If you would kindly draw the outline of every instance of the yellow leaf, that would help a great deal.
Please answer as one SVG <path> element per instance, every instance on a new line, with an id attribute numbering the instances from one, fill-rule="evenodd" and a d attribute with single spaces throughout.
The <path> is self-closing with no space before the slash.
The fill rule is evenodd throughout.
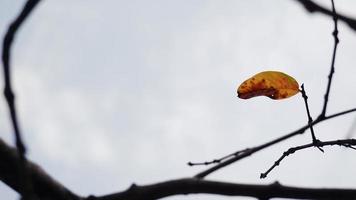
<path id="1" fill-rule="evenodd" d="M 243 82 L 237 89 L 238 97 L 243 99 L 247 99 L 258 96 L 266 96 L 270 98 L 275 100 L 287 98 L 293 96 L 299 92 L 299 85 L 297 81 L 292 77 L 284 73 L 276 71 L 265 71 L 259 73 L 248 79 Z"/>

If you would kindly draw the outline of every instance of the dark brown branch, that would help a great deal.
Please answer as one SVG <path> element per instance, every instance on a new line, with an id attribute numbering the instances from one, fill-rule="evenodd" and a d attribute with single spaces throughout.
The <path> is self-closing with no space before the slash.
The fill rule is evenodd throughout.
<path id="1" fill-rule="evenodd" d="M 305 105 L 307 113 L 308 119 L 308 124 L 312 123 L 313 120 L 311 116 L 309 107 L 308 103 L 307 99 L 308 101 L 308 96 L 307 96 L 305 91 L 304 84 L 302 84 L 301 87 L 302 88 L 301 93 L 304 100 Z M 322 148 L 316 145 L 319 141 L 316 137 L 314 131 L 312 124 L 310 127 L 312 137 L 312 141 L 318 149 L 322 152 L 324 152 Z"/>
<path id="2" fill-rule="evenodd" d="M 307 96 L 305 91 L 304 84 L 302 84 L 301 87 L 302 91 L 301 89 L 302 98 L 303 97 L 306 109 L 308 118 L 308 124 L 312 123 L 313 120 L 311 116 L 308 104 L 308 96 Z M 312 137 L 312 141 L 315 142 L 318 140 L 316 139 L 313 127 L 314 126 L 310 126 L 311 133 Z"/>
<path id="3" fill-rule="evenodd" d="M 334 39 L 334 47 L 333 52 L 331 65 L 330 72 L 328 76 L 328 81 L 327 88 L 326 92 L 324 96 L 324 103 L 322 111 L 320 116 L 325 116 L 328 102 L 330 91 L 330 89 L 334 72 L 335 72 L 335 66 L 334 68 L 336 55 L 337 47 L 339 42 L 338 33 L 338 29 L 337 24 L 338 16 L 335 9 L 334 2 L 335 1 L 331 0 L 332 4 L 332 12 L 334 24 L 334 30 L 332 34 Z"/>
<path id="4" fill-rule="evenodd" d="M 302 188 L 283 186 L 277 182 L 272 184 L 266 185 L 239 184 L 204 180 L 201 179 L 187 178 L 183 179 L 174 180 L 143 186 L 133 185 L 128 189 L 126 191 L 104 196 L 98 197 L 91 196 L 90 200 L 127 200 L 158 199 L 169 196 L 178 195 L 196 194 L 200 193 L 224 195 L 229 196 L 243 196 L 254 197 L 258 199 L 283 198 L 304 199 L 356 199 L 356 190 L 346 189 L 318 189 Z"/>
<path id="5" fill-rule="evenodd" d="M 203 178 L 212 173 L 235 162 L 247 157 L 259 151 L 278 143 L 288 139 L 295 136 L 299 134 L 303 134 L 308 127 L 313 126 L 323 121 L 330 119 L 356 111 L 356 108 L 354 108 L 334 114 L 329 116 L 324 117 L 320 117 L 315 120 L 311 123 L 283 136 L 266 143 L 249 149 L 235 157 L 233 157 L 218 164 L 201 172 L 194 176 L 197 178 Z"/>
<path id="6" fill-rule="evenodd" d="M 333 11 L 321 6 L 314 2 L 310 0 L 296 0 L 294 1 L 298 2 L 303 5 L 306 10 L 311 13 L 321 13 L 331 17 L 333 17 Z M 339 20 L 345 22 L 349 27 L 355 31 L 356 31 L 356 19 L 354 19 L 350 17 L 348 17 L 339 13 L 336 15 Z"/>
<path id="7" fill-rule="evenodd" d="M 37 0 L 29 0 L 24 7 L 22 11 L 18 17 L 11 24 L 4 38 L 3 45 L 2 59 L 3 63 L 5 85 L 4 92 L 5 97 L 9 106 L 10 113 L 14 130 L 16 137 L 16 144 L 18 149 L 21 154 L 24 154 L 26 150 L 24 145 L 22 141 L 19 127 L 16 115 L 16 110 L 14 101 L 15 97 L 12 89 L 10 67 L 10 61 L 11 49 L 14 38 L 18 30 L 24 21 L 28 16 L 39 1 Z"/>
<path id="8" fill-rule="evenodd" d="M 3 45 L 2 59 L 3 63 L 4 75 L 5 86 L 4 91 L 5 98 L 8 104 L 11 119 L 14 131 L 15 137 L 15 141 L 17 149 L 19 153 L 19 162 L 22 164 L 16 169 L 20 170 L 22 175 L 20 181 L 22 186 L 21 188 L 24 199 L 30 199 L 34 198 L 32 191 L 32 187 L 30 178 L 26 172 L 26 160 L 25 156 L 26 150 L 24 143 L 22 139 L 20 130 L 17 118 L 15 102 L 15 97 L 14 93 L 12 89 L 11 80 L 10 66 L 11 48 L 16 34 L 19 29 L 25 20 L 38 3 L 40 0 L 28 0 L 23 9 L 19 15 L 10 25 L 6 34 L 4 38 Z"/>
<path id="9" fill-rule="evenodd" d="M 53 179 L 38 166 L 29 161 L 27 165 L 34 184 L 34 190 L 36 194 L 40 199 L 62 200 L 127 200 L 156 199 L 176 195 L 196 194 L 200 193 L 224 195 L 229 196 L 245 196 L 268 199 L 272 197 L 302 199 L 356 199 L 356 190 L 350 189 L 324 189 L 326 188 L 316 189 L 291 187 L 283 186 L 277 183 L 268 185 L 239 184 L 204 180 L 203 179 L 189 178 L 169 181 L 143 186 L 134 185 L 125 191 L 99 197 L 91 196 L 84 198 L 75 194 Z M 19 157 L 17 151 L 6 144 L 0 138 L 0 180 L 12 188 L 20 193 L 18 181 L 19 177 L 18 171 L 14 170 L 19 163 L 18 161 Z"/>
<path id="10" fill-rule="evenodd" d="M 261 173 L 260 179 L 261 178 L 266 178 L 269 173 L 276 167 L 279 166 L 280 162 L 288 156 L 295 153 L 295 152 L 313 147 L 320 147 L 337 145 L 342 146 L 356 150 L 354 146 L 356 145 L 356 140 L 354 139 L 347 139 L 343 140 L 339 140 L 327 141 L 323 142 L 317 141 L 317 143 L 312 143 L 295 147 L 291 148 L 284 152 L 280 158 L 264 173 Z"/>
<path id="11" fill-rule="evenodd" d="M 66 200 L 80 200 L 81 198 L 73 193 L 62 185 L 53 179 L 37 165 L 27 160 L 27 171 L 30 176 L 33 183 L 33 190 L 36 195 L 39 199 Z M 20 157 L 17 151 L 13 148 L 9 146 L 3 141 L 0 138 L 0 180 L 16 191 L 23 196 L 20 183 L 21 175 L 17 169 L 19 165 L 19 161 Z"/>
<path id="12" fill-rule="evenodd" d="M 245 149 L 243 150 L 237 151 L 231 154 L 229 154 L 220 158 L 209 161 L 201 162 L 190 162 L 186 163 L 190 166 L 205 165 L 215 164 L 223 162 L 223 161 L 233 157 L 235 157 L 244 152 L 249 150 L 250 149 Z"/>

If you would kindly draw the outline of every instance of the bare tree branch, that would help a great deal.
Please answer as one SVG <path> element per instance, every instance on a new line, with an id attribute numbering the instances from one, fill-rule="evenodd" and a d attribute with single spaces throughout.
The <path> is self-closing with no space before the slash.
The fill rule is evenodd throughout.
<path id="1" fill-rule="evenodd" d="M 330 91 L 333 75 L 335 71 L 335 62 L 337 47 L 339 42 L 338 33 L 338 25 L 337 27 L 338 16 L 335 9 L 334 2 L 335 1 L 331 0 L 332 6 L 332 12 L 334 24 L 334 30 L 332 33 L 334 40 L 334 47 L 332 56 L 332 60 L 330 70 L 330 72 L 328 76 L 328 82 L 326 91 L 324 97 L 324 102 L 322 111 L 320 115 L 321 116 L 325 116 L 328 102 Z"/>
<path id="2" fill-rule="evenodd" d="M 283 186 L 277 182 L 272 184 L 264 185 L 240 184 L 205 180 L 193 178 L 187 178 L 185 179 L 178 179 L 149 185 L 141 186 L 133 185 L 125 191 L 109 195 L 98 197 L 91 196 L 90 200 L 127 200 L 158 199 L 169 196 L 178 195 L 196 194 L 200 193 L 211 194 L 216 194 L 228 196 L 243 196 L 254 197 L 258 199 L 283 198 L 304 199 L 340 199 L 338 200 L 347 199 L 356 199 L 356 190 L 340 189 L 327 189 L 323 188 L 317 189 L 303 188 Z"/>
<path id="3" fill-rule="evenodd" d="M 335 69 L 334 65 L 335 63 L 336 52 L 338 43 L 339 43 L 338 34 L 337 22 L 338 18 L 344 18 L 343 16 L 339 16 L 336 12 L 333 0 L 331 0 L 332 6 L 332 11 L 328 11 L 328 10 L 316 4 L 309 0 L 296 0 L 303 4 L 310 12 L 315 11 L 323 12 L 331 14 L 332 17 L 333 15 L 334 27 L 333 35 L 334 39 L 334 47 L 333 51 L 331 67 L 330 72 L 328 78 L 327 89 L 324 96 L 324 101 L 323 108 L 320 114 L 316 120 L 312 122 L 310 115 L 309 110 L 307 103 L 307 98 L 304 91 L 303 84 L 302 87 L 302 94 L 304 98 L 308 114 L 309 121 L 308 125 L 304 126 L 297 130 L 293 132 L 276 139 L 264 144 L 249 149 L 249 150 L 228 159 L 194 176 L 198 178 L 203 178 L 213 172 L 229 165 L 239 160 L 251 155 L 256 152 L 278 143 L 299 134 L 303 134 L 307 128 L 310 128 L 312 132 L 313 142 L 317 141 L 315 137 L 314 132 L 312 127 L 316 124 L 327 119 L 342 115 L 351 111 L 351 110 L 342 112 L 326 117 L 326 110 L 331 87 L 332 79 Z M 321 151 L 323 150 L 319 148 Z"/>
<path id="4" fill-rule="evenodd" d="M 333 13 L 332 10 L 330 10 L 324 7 L 319 5 L 311 0 L 294 0 L 297 2 L 303 5 L 306 10 L 311 13 L 321 13 L 331 17 L 333 17 Z M 337 18 L 341 21 L 345 22 L 349 27 L 355 31 L 356 31 L 356 19 L 343 15 L 339 13 L 337 14 Z"/>
<path id="5" fill-rule="evenodd" d="M 313 120 L 311 116 L 309 107 L 308 102 L 308 96 L 307 96 L 305 91 L 304 84 L 302 84 L 301 87 L 302 90 L 300 91 L 304 100 L 305 105 L 307 113 L 308 119 L 308 124 L 310 124 Z M 317 141 L 314 131 L 313 126 L 310 126 L 310 127 L 312 138 L 313 143 L 317 142 Z"/>
<path id="6" fill-rule="evenodd" d="M 26 171 L 26 157 L 25 159 L 26 150 L 21 134 L 16 111 L 15 101 L 15 97 L 14 93 L 12 89 L 11 80 L 10 65 L 11 49 L 13 41 L 17 32 L 25 20 L 38 3 L 40 0 L 28 0 L 23 9 L 20 13 L 18 17 L 11 23 L 6 34 L 4 38 L 3 45 L 2 59 L 3 63 L 4 75 L 5 86 L 4 91 L 5 98 L 8 104 L 11 119 L 14 131 L 15 137 L 15 141 L 17 149 L 19 153 L 19 160 L 18 160 L 21 164 L 16 169 L 20 171 L 22 175 L 20 180 L 22 193 L 24 199 L 34 199 L 31 180 Z"/>
<path id="7" fill-rule="evenodd" d="M 261 145 L 250 148 L 241 153 L 236 156 L 226 160 L 214 166 L 195 175 L 196 178 L 203 178 L 212 173 L 235 162 L 247 157 L 259 151 L 278 143 L 288 139 L 295 136 L 299 134 L 304 134 L 305 130 L 323 121 L 330 119 L 350 113 L 356 111 L 356 108 L 355 108 L 333 114 L 329 116 L 324 117 L 320 117 L 313 121 L 313 122 L 306 125 L 294 131 L 283 136 L 266 143 Z"/>
<path id="8" fill-rule="evenodd" d="M 53 179 L 37 165 L 29 161 L 26 161 L 27 170 L 30 177 L 31 177 L 34 194 L 40 199 L 65 200 L 80 200 L 81 198 L 73 193 L 62 185 Z M 23 190 L 22 192 L 20 182 L 21 177 L 21 173 L 19 173 L 17 169 L 20 163 L 19 161 L 20 157 L 16 149 L 9 146 L 3 141 L 0 138 L 0 180 L 16 191 L 23 196 Z"/>
<path id="9" fill-rule="evenodd" d="M 97 197 L 91 196 L 84 198 L 75 194 L 52 178 L 37 165 L 35 163 L 28 161 L 28 170 L 32 178 L 35 193 L 40 199 L 63 200 L 131 200 L 156 199 L 176 195 L 199 194 L 199 193 L 212 194 L 231 196 L 245 196 L 268 199 L 272 197 L 302 199 L 356 199 L 356 190 L 352 189 L 328 189 L 322 188 L 316 189 L 293 187 L 283 186 L 277 183 L 266 185 L 240 184 L 224 182 L 212 181 L 194 178 L 186 178 L 162 182 L 154 184 L 142 186 L 133 185 L 128 189 L 124 191 L 112 194 Z M 19 183 L 19 175 L 18 171 L 14 170 L 19 163 L 18 161 L 19 157 L 18 153 L 15 148 L 10 147 L 0 139 L 0 180 L 21 194 Z"/>
<path id="10" fill-rule="evenodd" d="M 266 178 L 269 173 L 276 167 L 279 166 L 280 162 L 288 156 L 295 153 L 295 152 L 313 147 L 320 147 L 337 145 L 356 150 L 356 148 L 354 147 L 356 144 L 356 140 L 354 139 L 347 139 L 343 140 L 338 140 L 328 141 L 320 142 L 322 141 L 317 141 L 317 143 L 312 142 L 312 143 L 295 147 L 293 147 L 284 152 L 280 158 L 264 173 L 261 173 L 260 179 L 261 178 Z"/>
<path id="11" fill-rule="evenodd" d="M 196 163 L 199 164 L 216 164 L 216 165 L 198 174 L 193 178 L 178 179 L 149 185 L 141 186 L 133 185 L 125 191 L 99 197 L 91 196 L 84 198 L 72 192 L 52 178 L 37 165 L 31 161 L 27 161 L 25 156 L 26 150 L 25 146 L 21 138 L 21 134 L 16 114 L 15 99 L 11 84 L 10 62 L 11 48 L 13 41 L 18 30 L 40 0 L 28 0 L 23 9 L 19 15 L 10 26 L 5 36 L 3 44 L 2 60 L 4 65 L 4 73 L 5 87 L 4 92 L 9 108 L 15 135 L 17 149 L 10 147 L 0 139 L 0 180 L 15 190 L 24 197 L 31 199 L 33 194 L 40 199 L 63 200 L 124 200 L 157 199 L 174 195 L 205 193 L 232 196 L 245 196 L 254 197 L 259 199 L 280 198 L 311 199 L 356 199 L 356 190 L 350 189 L 318 189 L 302 188 L 282 186 L 278 183 L 267 185 L 259 185 L 241 184 L 203 180 L 203 178 L 211 173 L 268 147 L 295 136 L 303 133 L 314 125 L 326 120 L 356 111 L 356 108 L 351 109 L 328 116 L 325 115 L 334 68 L 336 48 L 339 41 L 337 37 L 337 19 L 346 22 L 352 29 L 356 30 L 356 20 L 344 16 L 336 13 L 332 0 L 333 10 L 331 11 L 320 6 L 309 0 L 297 0 L 310 12 L 319 12 L 333 17 L 335 25 L 335 29 L 333 33 L 335 42 L 330 74 L 322 113 L 318 118 L 297 130 L 264 144 L 228 155 L 208 163 Z M 293 150 L 301 150 L 316 145 L 314 143 L 293 148 Z M 353 148 L 354 143 L 341 143 L 341 145 L 351 148 Z M 318 141 L 318 146 L 332 145 L 331 143 Z"/>
<path id="12" fill-rule="evenodd" d="M 227 155 L 220 158 L 209 161 L 201 162 L 189 162 L 187 163 L 189 167 L 190 166 L 207 165 L 208 165 L 220 163 L 230 158 L 238 156 L 238 155 L 243 153 L 244 152 L 249 150 L 250 149 L 245 149 L 243 150 L 237 151 L 233 153 Z"/>
<path id="13" fill-rule="evenodd" d="M 2 59 L 3 63 L 5 85 L 4 92 L 5 97 L 9 106 L 10 113 L 13 126 L 16 139 L 16 144 L 20 154 L 25 154 L 26 150 L 21 138 L 20 127 L 19 129 L 18 121 L 16 116 L 15 97 L 12 87 L 10 65 L 11 49 L 13 41 L 18 30 L 22 24 L 29 15 L 33 9 L 37 4 L 40 0 L 29 0 L 24 7 L 22 11 L 19 15 L 11 24 L 4 38 L 3 45 Z"/>

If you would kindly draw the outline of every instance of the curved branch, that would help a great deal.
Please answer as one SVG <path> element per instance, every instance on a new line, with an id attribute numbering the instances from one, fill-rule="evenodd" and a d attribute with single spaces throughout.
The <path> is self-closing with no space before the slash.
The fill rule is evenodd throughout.
<path id="1" fill-rule="evenodd" d="M 323 142 L 319 141 L 318 141 L 307 144 L 294 147 L 290 148 L 282 154 L 278 160 L 274 162 L 274 163 L 266 172 L 262 173 L 261 172 L 260 178 L 266 178 L 269 173 L 276 167 L 280 165 L 281 161 L 282 161 L 288 156 L 302 150 L 314 147 L 318 147 L 318 148 L 326 146 L 330 146 L 337 145 L 352 149 L 356 150 L 356 148 L 354 147 L 356 144 L 356 139 L 346 139 L 342 140 L 324 141 Z"/>
<path id="2" fill-rule="evenodd" d="M 65 200 L 80 200 L 81 198 L 73 193 L 62 185 L 53 179 L 44 171 L 37 165 L 30 161 L 26 161 L 27 172 L 31 178 L 32 182 L 33 191 L 39 199 Z M 20 182 L 21 175 L 18 171 L 20 157 L 16 149 L 9 146 L 3 141 L 0 138 L 0 180 L 16 191 L 23 196 L 23 192 L 21 189 L 21 180 Z"/>
<path id="3" fill-rule="evenodd" d="M 339 42 L 338 33 L 338 26 L 337 20 L 338 22 L 338 16 L 335 9 L 334 2 L 335 1 L 331 0 L 332 6 L 332 10 L 334 25 L 334 30 L 332 34 L 334 39 L 334 47 L 332 56 L 332 60 L 331 65 L 330 72 L 328 76 L 328 82 L 326 91 L 324 97 L 324 101 L 323 108 L 321 114 L 323 116 L 325 116 L 326 111 L 329 98 L 330 91 L 333 75 L 335 72 L 335 63 L 337 47 Z"/>
<path id="4" fill-rule="evenodd" d="M 38 4 L 39 0 L 28 0 L 23 9 L 19 15 L 10 25 L 7 31 L 3 41 L 3 46 L 2 59 L 3 65 L 5 86 L 4 90 L 4 94 L 8 104 L 15 135 L 16 140 L 16 144 L 20 154 L 25 154 L 26 149 L 21 138 L 20 130 L 17 119 L 16 112 L 15 102 L 15 97 L 14 93 L 12 89 L 10 60 L 11 56 L 11 48 L 16 34 L 23 23 L 28 16 L 35 7 Z"/>
<path id="5" fill-rule="evenodd" d="M 16 34 L 23 23 L 27 18 L 39 2 L 41 0 L 28 0 L 20 13 L 14 21 L 10 25 L 7 31 L 3 41 L 3 47 L 2 56 L 4 75 L 4 95 L 8 105 L 12 124 L 14 130 L 15 140 L 16 146 L 19 153 L 19 158 L 18 160 L 21 164 L 16 169 L 20 171 L 21 175 L 20 182 L 20 186 L 21 193 L 25 199 L 32 199 L 34 198 L 31 178 L 27 172 L 26 159 L 25 155 L 26 153 L 26 148 L 23 141 L 18 121 L 15 103 L 15 97 L 14 93 L 12 89 L 11 80 L 10 62 L 11 54 L 11 48 Z"/>
<path id="6" fill-rule="evenodd" d="M 176 195 L 196 194 L 200 193 L 209 194 L 213 194 L 229 196 L 244 196 L 253 197 L 261 199 L 267 199 L 276 197 L 283 198 L 306 199 L 356 199 L 356 189 L 329 189 L 321 188 L 317 189 L 293 187 L 284 186 L 277 183 L 266 185 L 240 184 L 224 182 L 212 181 L 194 178 L 187 178 L 168 181 L 142 186 L 133 185 L 125 191 L 98 197 L 92 196 L 85 198 L 78 196 L 52 178 L 38 166 L 28 160 L 27 166 L 32 178 L 35 193 L 40 199 L 63 200 L 127 200 L 156 199 Z M 18 153 L 15 148 L 10 147 L 0 139 L 0 180 L 21 194 L 19 183 L 19 175 L 17 170 L 13 170 L 19 165 L 18 161 L 19 157 Z"/>
<path id="7" fill-rule="evenodd" d="M 272 184 L 266 185 L 240 184 L 205 180 L 193 178 L 187 178 L 183 179 L 179 179 L 142 186 L 138 186 L 134 184 L 128 189 L 125 191 L 109 195 L 98 197 L 91 196 L 88 200 L 129 200 L 152 199 L 158 199 L 169 196 L 178 195 L 196 194 L 200 193 L 211 194 L 215 194 L 229 196 L 241 196 L 254 197 L 259 199 L 282 198 L 305 199 L 356 199 L 356 190 L 348 189 L 316 189 L 293 187 L 283 186 L 277 182 Z"/>
<path id="8" fill-rule="evenodd" d="M 280 137 L 264 144 L 251 148 L 248 149 L 242 153 L 236 156 L 222 162 L 195 175 L 196 178 L 203 178 L 212 173 L 235 162 L 251 155 L 259 151 L 278 143 L 300 134 L 304 133 L 306 129 L 319 123 L 326 120 L 330 119 L 350 113 L 356 111 L 356 107 L 348 110 L 336 113 L 325 117 L 321 116 L 315 120 L 311 123 L 300 128 L 299 129 Z"/>
<path id="9" fill-rule="evenodd" d="M 333 13 L 334 12 L 324 7 L 319 5 L 311 0 L 296 0 L 294 1 L 298 2 L 303 5 L 306 10 L 311 13 L 317 12 L 332 17 L 334 17 Z M 336 15 L 339 20 L 345 22 L 349 27 L 355 31 L 356 31 L 356 19 L 351 18 L 347 16 L 340 14 L 338 14 Z"/>

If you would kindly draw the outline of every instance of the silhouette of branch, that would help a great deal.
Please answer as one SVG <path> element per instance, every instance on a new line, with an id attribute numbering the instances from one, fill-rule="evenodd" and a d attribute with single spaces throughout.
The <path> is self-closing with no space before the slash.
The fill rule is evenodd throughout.
<path id="1" fill-rule="evenodd" d="M 213 164 L 220 163 L 225 160 L 230 159 L 228 158 L 234 157 L 244 152 L 249 150 L 250 149 L 246 149 L 238 151 L 237 151 L 231 154 L 229 154 L 218 159 L 215 159 L 211 161 L 199 162 L 201 163 L 197 162 L 196 163 L 192 162 L 188 162 L 187 164 L 190 166 L 204 165 L 208 165 Z"/>
<path id="2" fill-rule="evenodd" d="M 30 161 L 26 161 L 26 169 L 32 181 L 33 191 L 39 199 L 65 200 L 80 200 L 81 198 L 73 193 L 69 190 L 53 179 L 37 165 Z M 20 162 L 20 155 L 16 149 L 9 146 L 2 140 L 0 138 L 0 180 L 19 193 L 19 194 L 24 195 L 24 192 L 21 187 L 21 181 L 22 176 L 17 169 L 19 168 Z"/>
<path id="3" fill-rule="evenodd" d="M 205 180 L 193 178 L 187 178 L 185 179 L 178 179 L 149 185 L 141 186 L 133 184 L 130 188 L 125 191 L 109 195 L 98 197 L 91 196 L 88 200 L 129 200 L 152 199 L 158 199 L 169 196 L 178 195 L 196 194 L 200 193 L 211 194 L 216 194 L 230 196 L 243 196 L 254 197 L 258 199 L 283 198 L 304 199 L 351 199 L 356 199 L 356 190 L 338 189 L 316 189 L 292 187 L 284 186 L 278 183 L 278 182 L 267 185 L 240 184 Z"/>
<path id="4" fill-rule="evenodd" d="M 354 109 L 351 109 L 336 113 L 329 116 L 320 117 L 315 120 L 311 123 L 304 126 L 294 131 L 264 144 L 250 148 L 234 157 L 230 158 L 207 169 L 195 175 L 196 178 L 203 178 L 212 173 L 220 169 L 238 161 L 266 148 L 293 137 L 297 135 L 302 134 L 306 131 L 305 130 L 323 121 L 331 119 L 340 116 L 356 111 L 356 108 L 352 108 Z"/>
<path id="5" fill-rule="evenodd" d="M 330 90 L 331 85 L 333 76 L 335 70 L 334 63 L 335 65 L 335 60 L 337 48 L 339 42 L 338 33 L 337 23 L 338 17 L 335 9 L 334 2 L 335 1 L 331 0 L 332 6 L 332 10 L 334 25 L 334 30 L 332 34 L 334 38 L 334 47 L 333 52 L 331 65 L 330 72 L 328 77 L 328 81 L 327 88 L 326 92 L 324 96 L 324 103 L 322 111 L 320 115 L 321 116 L 325 116 Z"/>
<path id="6" fill-rule="evenodd" d="M 354 147 L 356 144 L 356 140 L 354 139 L 346 139 L 344 140 L 337 140 L 321 142 L 319 141 L 317 141 L 316 145 L 314 142 L 309 144 L 293 147 L 284 152 L 280 158 L 264 173 L 261 173 L 260 178 L 266 178 L 269 173 L 276 167 L 279 166 L 280 162 L 288 156 L 297 152 L 298 151 L 306 149 L 313 147 L 320 147 L 337 145 L 342 146 L 356 150 L 356 148 Z"/>
<path id="7" fill-rule="evenodd" d="M 356 111 L 356 108 L 351 109 L 328 116 L 325 115 L 334 67 L 335 58 L 338 41 L 337 34 L 337 19 L 344 21 L 356 31 L 356 21 L 341 15 L 336 14 L 333 1 L 333 12 L 327 10 L 308 0 L 296 0 L 302 3 L 310 12 L 320 12 L 334 17 L 335 29 L 333 33 L 335 41 L 331 70 L 329 76 L 329 80 L 322 113 L 315 121 L 309 120 L 308 124 L 295 131 L 264 144 L 230 154 L 219 159 L 203 163 L 194 163 L 197 165 L 217 164 L 215 166 L 198 174 L 193 178 L 179 179 L 143 186 L 132 185 L 128 190 L 121 192 L 100 197 L 90 196 L 86 198 L 78 196 L 52 178 L 37 165 L 30 161 L 26 160 L 25 154 L 26 150 L 25 146 L 21 138 L 21 134 L 16 114 L 15 97 L 11 84 L 10 61 L 12 43 L 18 30 L 28 16 L 40 0 L 28 0 L 20 14 L 10 26 L 4 38 L 2 59 L 4 67 L 4 77 L 5 83 L 4 94 L 7 101 L 14 131 L 17 149 L 10 147 L 0 139 L 0 180 L 15 190 L 25 198 L 31 199 L 34 197 L 41 199 L 68 200 L 118 200 L 123 199 L 127 200 L 150 199 L 156 199 L 174 195 L 203 193 L 236 196 L 244 196 L 255 197 L 259 199 L 267 199 L 276 197 L 285 198 L 312 199 L 356 199 L 356 190 L 340 189 L 320 189 L 300 188 L 283 186 L 278 183 L 267 185 L 258 185 L 240 184 L 203 180 L 203 178 L 213 172 L 270 146 L 302 133 L 309 128 L 323 121 Z M 322 142 L 317 141 L 317 146 L 334 145 L 329 142 L 334 142 L 335 144 L 339 141 L 339 145 L 354 149 L 355 140 L 339 140 L 337 141 Z M 293 152 L 315 146 L 315 142 L 311 144 L 295 147 Z"/>
<path id="8" fill-rule="evenodd" d="M 307 102 L 308 96 L 306 94 L 304 86 L 304 84 L 302 84 L 301 87 L 302 88 L 301 91 L 302 96 L 304 100 L 307 113 L 308 119 L 308 124 L 312 123 L 313 120 L 311 116 L 309 108 L 308 101 Z M 314 131 L 313 126 L 310 126 L 311 133 L 312 137 L 312 141 L 315 145 L 316 144 L 320 141 L 318 139 L 317 141 Z M 322 152 L 324 152 L 322 148 L 316 145 L 315 146 Z"/>
<path id="9" fill-rule="evenodd" d="M 22 184 L 21 190 L 23 190 L 24 199 L 30 199 L 34 198 L 32 195 L 32 188 L 31 181 L 26 172 L 26 157 L 25 159 L 26 149 L 24 143 L 22 139 L 20 129 L 17 118 L 15 102 L 15 97 L 14 93 L 12 89 L 11 80 L 10 65 L 11 49 L 13 41 L 18 30 L 28 16 L 35 7 L 38 4 L 39 0 L 28 0 L 23 9 L 20 13 L 18 17 L 11 23 L 6 34 L 4 38 L 3 45 L 2 59 L 3 63 L 5 87 L 4 88 L 4 95 L 6 100 L 8 104 L 10 115 L 13 127 L 15 136 L 15 141 L 17 149 L 19 152 L 19 162 L 23 163 L 18 168 L 22 173 L 21 186 Z"/>
<path id="10" fill-rule="evenodd" d="M 4 77 L 5 83 L 4 94 L 8 104 L 16 139 L 16 144 L 20 154 L 25 154 L 26 150 L 21 138 L 21 135 L 16 115 L 16 109 L 14 101 L 15 100 L 15 96 L 12 89 L 10 67 L 10 63 L 11 49 L 14 38 L 17 32 L 21 25 L 36 5 L 40 1 L 36 0 L 29 0 L 26 4 L 19 16 L 11 24 L 4 38 L 3 45 L 2 62 L 3 60 Z"/>
<path id="11" fill-rule="evenodd" d="M 316 140 L 312 126 L 320 122 L 333 117 L 339 116 L 348 111 L 341 112 L 330 116 L 326 118 L 326 111 L 330 90 L 333 75 L 335 70 L 334 66 L 336 54 L 337 46 L 339 42 L 338 36 L 337 21 L 339 17 L 335 9 L 334 2 L 335 1 L 331 0 L 332 4 L 332 12 L 325 9 L 321 7 L 309 0 L 296 0 L 301 3 L 310 11 L 316 11 L 328 13 L 330 12 L 333 17 L 334 25 L 333 38 L 334 36 L 334 47 L 332 60 L 330 72 L 328 78 L 327 90 L 324 96 L 324 102 L 322 112 L 314 122 L 309 121 L 308 125 L 304 126 L 297 130 L 281 137 L 264 144 L 251 148 L 247 151 L 243 153 L 219 163 L 212 167 L 202 172 L 197 174 L 195 177 L 199 178 L 203 178 L 209 174 L 213 172 L 229 165 L 237 161 L 253 154 L 254 153 L 273 145 L 299 134 L 303 134 L 307 128 L 311 128 L 312 133 L 313 137 L 313 141 Z M 306 99 L 304 97 L 306 105 L 309 119 L 311 119 Z"/>
<path id="12" fill-rule="evenodd" d="M 311 13 L 321 13 L 328 16 L 334 17 L 333 11 L 330 10 L 324 7 L 319 5 L 311 0 L 294 0 L 297 2 L 303 5 L 306 10 Z M 336 15 L 339 20 L 345 22 L 349 27 L 355 31 L 356 31 L 356 19 L 351 18 L 346 16 L 339 13 Z"/>
<path id="13" fill-rule="evenodd" d="M 194 178 L 186 178 L 162 182 L 154 184 L 142 186 L 138 186 L 134 184 L 128 189 L 124 191 L 112 194 L 96 197 L 91 195 L 86 198 L 78 196 L 52 178 L 37 165 L 30 161 L 26 161 L 29 174 L 31 175 L 33 181 L 34 191 L 40 199 L 63 200 L 128 200 L 155 199 L 176 195 L 199 194 L 197 193 L 224 195 L 229 196 L 242 196 L 255 197 L 259 199 L 267 199 L 276 197 L 283 198 L 306 199 L 356 199 L 356 189 L 324 189 L 326 188 L 317 189 L 293 187 L 284 186 L 277 183 L 266 185 L 240 184 L 224 182 L 212 181 Z M 16 169 L 19 164 L 19 155 L 15 148 L 10 147 L 0 139 L 0 180 L 22 195 L 19 183 L 20 175 Z"/>
<path id="14" fill-rule="evenodd" d="M 307 97 L 304 87 L 304 84 L 302 84 L 301 87 L 302 90 L 301 91 L 302 96 L 304 100 L 307 113 L 308 119 L 308 124 L 312 123 L 313 120 L 310 114 L 310 112 L 307 99 L 308 99 L 308 95 Z M 311 133 L 312 137 L 312 141 L 315 142 L 318 140 L 316 139 L 313 127 L 314 126 L 310 126 Z"/>

